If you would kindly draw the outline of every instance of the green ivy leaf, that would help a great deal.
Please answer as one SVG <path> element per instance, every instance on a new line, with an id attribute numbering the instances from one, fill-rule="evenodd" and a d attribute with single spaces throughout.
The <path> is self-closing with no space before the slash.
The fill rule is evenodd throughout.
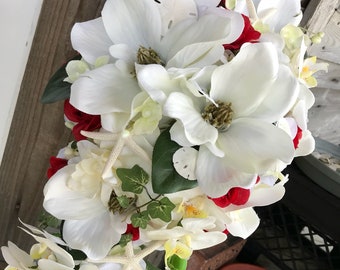
<path id="1" fill-rule="evenodd" d="M 120 179 L 122 182 L 122 190 L 125 191 L 132 192 L 136 194 L 138 194 L 142 193 L 144 186 L 148 183 L 149 179 L 149 176 L 140 166 L 136 165 L 131 168 L 132 169 L 126 168 L 118 168 L 116 171 L 117 175 Z"/>
<path id="2" fill-rule="evenodd" d="M 65 69 L 67 63 L 66 63 L 56 71 L 52 77 L 50 79 L 46 86 L 43 94 L 41 98 L 41 102 L 45 104 L 48 103 L 52 103 L 57 101 L 64 100 L 70 97 L 70 92 L 71 84 L 67 82 L 64 82 L 64 78 L 68 77 L 67 73 Z M 73 58 L 69 61 L 74 60 L 80 60 L 82 56 L 78 55 Z"/>
<path id="3" fill-rule="evenodd" d="M 125 195 L 121 195 L 123 196 L 119 196 L 116 198 L 119 204 L 122 208 L 128 208 L 134 200 L 135 199 L 130 198 Z"/>
<path id="4" fill-rule="evenodd" d="M 132 214 L 131 218 L 131 222 L 134 227 L 136 228 L 138 227 L 144 229 L 147 227 L 147 223 L 150 221 L 150 217 L 149 216 L 148 211 L 143 211 L 139 213 L 136 213 Z"/>
<path id="5" fill-rule="evenodd" d="M 162 270 L 160 268 L 156 267 L 150 263 L 151 262 L 146 261 L 146 270 Z"/>
<path id="6" fill-rule="evenodd" d="M 162 194 L 171 193 L 183 190 L 190 189 L 197 186 L 197 181 L 188 180 L 178 174 L 174 168 L 172 159 L 173 155 L 181 146 L 175 142 L 171 140 L 169 130 L 169 128 L 161 133 L 156 142 L 153 153 L 152 162 L 152 185 L 154 193 Z"/>
<path id="7" fill-rule="evenodd" d="M 149 214 L 152 218 L 159 218 L 164 221 L 166 222 L 170 222 L 171 220 L 171 212 L 175 207 L 175 205 L 166 197 L 165 197 L 158 201 L 154 201 L 149 204 L 148 203 L 147 210 Z"/>
<path id="8" fill-rule="evenodd" d="M 133 237 L 132 234 L 125 234 L 121 235 L 121 240 L 120 238 L 119 244 L 121 247 L 125 247 L 127 244 L 128 242 L 129 244 L 130 240 L 131 242 Z"/>
<path id="9" fill-rule="evenodd" d="M 167 259 L 167 263 L 169 268 L 172 270 L 186 270 L 187 266 L 187 260 L 181 258 L 177 255 L 175 254 L 173 255 Z"/>

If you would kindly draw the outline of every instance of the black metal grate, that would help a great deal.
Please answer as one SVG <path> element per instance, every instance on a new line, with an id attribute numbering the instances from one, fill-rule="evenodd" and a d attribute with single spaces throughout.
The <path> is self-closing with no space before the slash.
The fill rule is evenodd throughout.
<path id="1" fill-rule="evenodd" d="M 269 206 L 256 209 L 261 220 L 261 224 L 255 233 L 249 238 L 247 243 L 240 256 L 239 260 L 258 264 L 269 270 L 340 270 L 340 251 L 338 243 L 320 232 L 311 225 L 307 224 L 280 202 Z"/>

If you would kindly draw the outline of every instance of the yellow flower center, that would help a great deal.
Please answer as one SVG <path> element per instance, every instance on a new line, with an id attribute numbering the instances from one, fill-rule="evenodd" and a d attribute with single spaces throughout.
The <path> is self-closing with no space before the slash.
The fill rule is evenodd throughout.
<path id="1" fill-rule="evenodd" d="M 202 115 L 203 119 L 222 132 L 227 130 L 232 122 L 233 112 L 231 108 L 231 104 L 230 102 L 226 103 L 221 101 L 216 102 L 217 106 L 211 103 L 205 107 L 203 112 Z"/>
<path id="2" fill-rule="evenodd" d="M 139 47 L 137 54 L 137 63 L 140 64 L 144 65 L 151 64 L 159 64 L 163 65 L 163 63 L 161 59 L 158 55 L 156 51 L 155 52 L 152 48 L 148 48 L 148 49 L 142 46 Z"/>

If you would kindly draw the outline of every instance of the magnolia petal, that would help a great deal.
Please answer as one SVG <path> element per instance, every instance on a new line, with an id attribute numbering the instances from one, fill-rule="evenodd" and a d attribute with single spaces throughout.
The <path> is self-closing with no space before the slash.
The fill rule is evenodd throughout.
<path id="1" fill-rule="evenodd" d="M 276 51 L 273 45 L 269 43 L 260 43 L 256 44 L 247 44 L 241 47 L 240 52 L 230 62 L 215 69 L 212 76 L 211 88 L 210 95 L 213 99 L 232 103 L 232 109 L 234 113 L 234 118 L 247 116 L 259 106 L 270 90 L 269 86 L 275 81 L 278 70 L 278 61 Z"/>
<path id="2" fill-rule="evenodd" d="M 270 25 L 273 30 L 278 33 L 285 25 L 290 24 L 297 26 L 300 22 L 302 18 L 301 7 L 300 1 L 292 0 L 283 1 L 261 0 L 259 3 L 257 11 L 259 17 L 264 17 L 263 14 L 267 13 L 268 10 L 275 10 L 275 12 L 272 16 L 265 18 L 264 22 Z"/>
<path id="3" fill-rule="evenodd" d="M 162 28 L 162 36 L 164 36 L 168 30 L 179 22 L 186 19 L 191 18 L 196 18 L 197 16 L 197 11 L 196 4 L 194 0 L 183 0 L 177 1 L 171 0 L 167 0 L 165 1 L 159 1 L 158 7 L 160 11 L 162 23 L 161 22 Z"/>
<path id="4" fill-rule="evenodd" d="M 73 27 L 71 33 L 71 39 L 73 48 L 78 51 L 87 62 L 94 65 L 98 57 L 106 55 L 109 55 L 109 48 L 112 44 L 112 42 L 107 35 L 101 17 L 96 19 L 80 23 L 76 23 Z"/>
<path id="5" fill-rule="evenodd" d="M 215 43 L 213 42 L 202 43 L 192 44 L 187 46 L 181 50 L 173 57 L 169 60 L 166 67 L 168 68 L 173 67 L 183 68 L 198 67 L 204 67 L 213 64 L 217 62 L 221 59 L 224 53 L 224 49 L 220 42 Z"/>
<path id="6" fill-rule="evenodd" d="M 181 122 L 177 121 L 172 125 L 172 126 L 170 129 L 170 134 L 171 140 L 182 146 L 187 147 L 193 146 L 193 145 L 186 137 L 184 128 Z"/>
<path id="7" fill-rule="evenodd" d="M 256 213 L 253 209 L 254 208 L 246 208 L 244 209 L 236 210 L 228 213 L 231 218 L 233 223 L 227 224 L 227 230 L 234 236 L 240 237 L 244 239 L 248 237 L 256 230 L 259 225 L 260 221 Z"/>
<path id="8" fill-rule="evenodd" d="M 306 107 L 308 109 L 310 109 L 312 107 L 315 102 L 315 97 L 311 90 L 309 88 L 302 84 L 300 84 L 300 89 L 299 96 L 298 98 L 305 101 Z"/>
<path id="9" fill-rule="evenodd" d="M 88 218 L 94 215 L 97 215 L 104 212 L 105 208 L 100 199 L 92 198 L 87 198 L 78 192 L 72 190 L 67 187 L 67 182 L 72 173 L 75 171 L 75 165 L 68 165 L 57 172 L 46 184 L 44 188 L 44 201 L 43 205 L 46 211 L 47 211 L 59 219 L 81 219 Z"/>
<path id="10" fill-rule="evenodd" d="M 65 240 L 71 248 L 82 250 L 89 258 L 94 260 L 104 258 L 108 253 L 114 244 L 116 244 L 120 239 L 121 235 L 126 229 L 126 224 L 118 217 L 108 212 L 104 212 L 91 218 L 83 220 L 66 220 L 63 229 L 63 236 Z"/>
<path id="11" fill-rule="evenodd" d="M 223 133 L 220 133 L 217 142 L 218 146 L 225 152 L 225 156 L 223 158 L 225 163 L 240 171 L 252 174 L 259 174 L 264 173 L 273 166 L 280 160 L 290 165 L 294 155 L 294 147 L 290 136 L 283 130 L 277 127 L 272 124 L 253 119 L 243 118 L 241 119 L 235 119 L 227 131 Z"/>
<path id="12" fill-rule="evenodd" d="M 39 269 L 44 270 L 70 270 L 74 269 L 73 267 L 69 267 L 61 264 L 52 260 L 44 259 L 40 259 L 38 262 Z"/>
<path id="13" fill-rule="evenodd" d="M 255 183 L 257 176 L 256 174 L 249 174 L 236 170 L 229 166 L 227 162 L 222 158 L 216 156 L 210 152 L 207 147 L 201 146 L 199 150 L 198 160 L 197 161 L 196 172 L 198 183 L 203 192 L 209 196 L 215 198 L 225 195 L 231 187 L 236 187 L 251 188 Z"/>
<path id="14" fill-rule="evenodd" d="M 103 23 L 109 37 L 110 37 L 114 44 L 126 44 L 136 52 L 140 46 L 155 48 L 161 37 L 161 20 L 159 11 L 156 2 L 147 0 L 131 1 L 133 0 L 107 0 L 103 8 L 102 13 Z"/>
<path id="15" fill-rule="evenodd" d="M 194 102 L 191 98 L 184 94 L 177 92 L 173 92 L 168 98 L 163 108 L 163 114 L 170 117 L 174 118 L 178 120 L 183 124 L 186 137 L 191 144 L 196 145 L 200 145 L 209 142 L 214 143 L 218 137 L 218 133 L 216 129 L 208 123 L 204 121 L 200 113 L 199 104 L 194 104 Z M 200 102 L 199 97 L 194 100 Z"/>
<path id="16" fill-rule="evenodd" d="M 195 180 L 196 178 L 195 172 L 197 155 L 198 155 L 198 151 L 196 149 L 189 147 L 182 147 L 175 152 L 173 156 L 173 163 L 174 167 L 179 174 L 183 177 L 189 180 Z"/>
<path id="17" fill-rule="evenodd" d="M 118 112 L 113 112 L 111 113 L 102 114 L 101 117 L 101 122 L 102 126 L 104 129 L 113 133 L 118 133 L 122 132 L 128 123 L 130 119 L 130 113 Z"/>
<path id="18" fill-rule="evenodd" d="M 131 101 L 136 94 L 140 91 L 136 80 L 131 74 L 123 72 L 117 68 L 114 64 L 110 64 L 103 66 L 86 73 L 86 76 L 82 76 L 72 84 L 71 89 L 70 102 L 73 106 L 82 111 L 89 114 L 102 114 L 114 112 L 130 112 Z"/>
<path id="19" fill-rule="evenodd" d="M 109 51 L 112 57 L 116 58 L 117 59 L 121 59 L 127 62 L 135 62 L 136 60 L 136 52 L 131 49 L 128 45 L 124 44 L 117 44 L 110 46 Z"/>
<path id="20" fill-rule="evenodd" d="M 162 40 L 161 43 L 160 53 L 163 58 L 169 60 L 178 52 L 190 44 L 216 42 L 215 45 L 220 44 L 221 46 L 226 43 L 230 43 L 237 39 L 242 32 L 244 24 L 243 17 L 239 14 L 226 12 L 224 16 L 217 16 L 214 14 L 210 14 L 202 16 L 197 20 L 195 19 L 187 19 L 175 25 Z M 206 29 L 214 29 L 214 31 L 206 31 Z"/>
<path id="21" fill-rule="evenodd" d="M 161 104 L 165 102 L 166 97 L 172 92 L 179 88 L 178 87 L 175 82 L 176 81 L 171 80 L 169 75 L 166 69 L 160 65 L 153 64 L 147 65 L 136 65 L 136 69 L 137 77 L 140 87 L 144 90 L 150 95 L 151 99 Z"/>
<path id="22" fill-rule="evenodd" d="M 256 111 L 251 114 L 251 117 L 260 118 L 270 123 L 274 123 L 287 114 L 292 107 L 296 101 L 297 96 L 299 92 L 298 84 L 297 80 L 288 67 L 281 65 L 279 71 L 277 80 L 273 84 L 270 88 L 270 91 Z"/>

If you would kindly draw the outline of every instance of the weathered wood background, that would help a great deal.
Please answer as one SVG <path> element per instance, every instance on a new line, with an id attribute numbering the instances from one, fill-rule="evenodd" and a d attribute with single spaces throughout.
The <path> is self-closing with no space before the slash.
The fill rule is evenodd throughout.
<path id="1" fill-rule="evenodd" d="M 42 190 L 46 179 L 46 173 L 49 163 L 49 157 L 56 154 L 59 149 L 68 143 L 70 136 L 70 132 L 64 128 L 63 115 L 63 103 L 59 102 L 54 104 L 42 105 L 40 99 L 45 86 L 51 76 L 62 64 L 75 55 L 70 43 L 70 30 L 75 22 L 85 21 L 99 16 L 105 0 L 44 0 L 29 59 L 19 95 L 7 143 L 0 170 L 0 246 L 7 245 L 8 239 L 27 251 L 32 242 L 32 238 L 17 228 L 19 216 L 25 223 L 36 224 L 37 217 L 42 209 Z M 0 269 L 6 268 L 1 255 Z"/>
<path id="2" fill-rule="evenodd" d="M 59 149 L 67 144 L 70 138 L 70 132 L 64 127 L 63 116 L 63 106 L 61 102 L 55 104 L 45 105 L 40 104 L 40 98 L 46 84 L 51 76 L 61 65 L 75 54 L 71 47 L 70 38 L 70 31 L 74 22 L 85 21 L 99 16 L 104 0 L 44 0 L 43 6 L 18 100 L 10 132 L 0 170 L 0 246 L 6 245 L 8 240 L 12 241 L 22 248 L 27 250 L 33 242 L 31 238 L 17 228 L 19 216 L 25 223 L 36 224 L 37 217 L 42 209 L 42 190 L 46 179 L 46 173 L 49 163 L 49 157 L 56 154 Z M 326 36 L 322 44 L 313 49 L 320 58 L 331 62 L 330 72 L 320 80 L 320 88 L 316 89 L 314 93 L 319 93 L 316 105 L 312 112 L 317 116 L 323 112 L 323 118 L 312 124 L 317 128 L 323 122 L 323 135 L 334 140 L 339 138 L 339 133 L 334 134 L 334 126 L 338 131 L 340 121 L 333 117 L 330 122 L 328 112 L 330 111 L 339 117 L 339 101 L 340 86 L 339 51 L 340 37 L 339 20 L 339 0 L 311 0 L 306 10 L 305 22 L 316 31 L 326 31 Z M 2 270 L 6 265 L 1 256 L 0 266 Z M 308 18 L 316 11 L 320 12 L 317 17 Z"/>

